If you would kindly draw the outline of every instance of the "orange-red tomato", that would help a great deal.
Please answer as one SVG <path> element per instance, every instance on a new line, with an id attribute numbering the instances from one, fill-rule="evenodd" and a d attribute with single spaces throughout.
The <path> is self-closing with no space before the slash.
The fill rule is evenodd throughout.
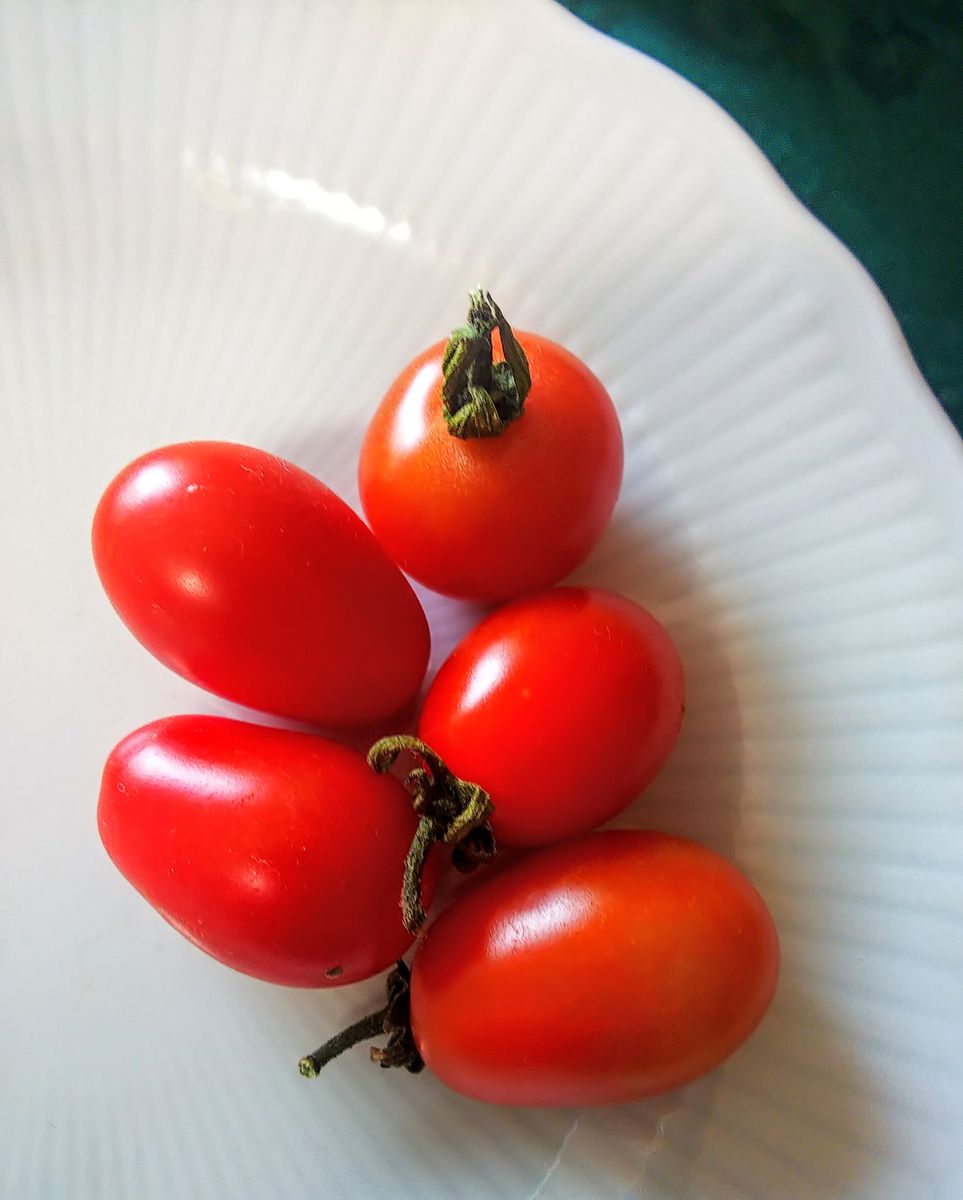
<path id="1" fill-rule="evenodd" d="M 412 968 L 410 1008 L 414 1041 L 429 1070 L 454 1090 L 479 1100 L 508 1105 L 597 1105 L 633 1100 L 680 1086 L 718 1065 L 748 1037 L 767 1010 L 778 978 L 779 950 L 775 927 L 761 896 L 734 866 L 701 845 L 659 833 L 609 830 L 543 850 L 484 880 L 456 901 L 427 931 Z"/>
<path id="2" fill-rule="evenodd" d="M 603 385 L 579 359 L 557 344 L 534 333 L 516 333 L 527 356 L 532 383 L 522 413 L 495 436 L 460 438 L 449 433 L 442 404 L 444 341 L 434 345 L 413 360 L 391 386 L 370 423 L 360 456 L 359 481 L 363 508 L 372 529 L 397 563 L 414 578 L 440 593 L 483 602 L 500 601 L 557 583 L 582 562 L 607 526 L 620 486 L 624 456 L 617 413 Z"/>
<path id="3" fill-rule="evenodd" d="M 93 521 L 93 547 L 96 566 L 108 597 L 133 634 L 164 664 L 200 686 L 245 706 L 323 725 L 365 725 L 391 716 L 414 699 L 428 662 L 429 634 L 425 616 L 411 587 L 356 514 L 319 480 L 276 456 L 249 447 L 219 442 L 194 442 L 157 449 L 130 464 L 106 489 Z"/>
<path id="4" fill-rule="evenodd" d="M 676 741 L 683 713 L 683 669 L 669 635 L 652 615 L 628 599 L 599 589 L 559 588 L 515 601 L 491 614 L 457 646 L 428 690 L 417 732 L 457 776 L 484 787 L 496 808 L 490 820 L 497 840 L 514 845 L 536 845 L 587 832 L 623 809 L 656 774 Z"/>
<path id="5" fill-rule="evenodd" d="M 111 753 L 104 768 L 97 822 L 104 846 L 117 868 L 166 920 L 202 950 L 238 970 L 274 983 L 307 987 L 334 986 L 363 979 L 383 969 L 407 949 L 412 939 L 403 926 L 398 901 L 404 859 L 418 823 L 402 785 L 393 777 L 372 772 L 361 755 L 327 739 L 213 716 L 180 716 L 154 722 L 128 735 Z M 430 861 L 423 899 L 428 903 L 437 873 Z"/>

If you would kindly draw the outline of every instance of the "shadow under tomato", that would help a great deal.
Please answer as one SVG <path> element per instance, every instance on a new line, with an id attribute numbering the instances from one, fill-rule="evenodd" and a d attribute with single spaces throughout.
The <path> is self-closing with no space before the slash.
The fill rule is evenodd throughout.
<path id="1" fill-rule="evenodd" d="M 330 1065 L 318 1081 L 297 1081 L 308 1109 L 339 1097 L 371 1121 L 370 1163 L 389 1173 L 416 1148 L 418 1178 L 428 1191 L 461 1179 L 467 1195 L 488 1195 L 483 1182 L 494 1172 L 500 1195 L 551 1200 L 582 1194 L 600 1200 L 647 1196 L 687 1200 L 725 1197 L 729 1200 L 840 1200 L 857 1195 L 881 1194 L 874 1184 L 884 1174 L 891 1130 L 874 1105 L 868 1070 L 846 1037 L 845 1023 L 790 973 L 761 1029 L 721 1069 L 676 1092 L 621 1106 L 580 1109 L 533 1109 L 483 1105 L 454 1094 L 427 1073 L 417 1076 L 377 1070 L 361 1046 Z M 272 1021 L 290 1042 L 292 1061 L 306 1048 L 377 1005 L 380 989 L 368 982 L 326 996 L 321 1004 L 307 993 L 278 992 L 267 998 L 260 1020 Z M 911 1184 L 906 1196 L 926 1194 Z M 320 1128 L 318 1152 L 323 1154 L 324 1132 Z"/>
<path id="2" fill-rule="evenodd" d="M 797 1200 L 832 1200 L 881 1194 L 884 1178 L 889 1178 L 894 1129 L 874 1099 L 871 1073 L 847 1035 L 846 1020 L 803 983 L 793 961 L 786 962 L 774 1006 L 759 1029 L 725 1066 L 678 1093 L 680 1106 L 665 1122 L 663 1141 L 647 1162 L 646 1183 L 664 1186 L 674 1200 L 697 1200 L 716 1195 L 748 1200 L 785 1196 Z"/>
<path id="3" fill-rule="evenodd" d="M 660 774 L 615 821 L 613 825 L 663 830 L 702 842 L 730 857 L 736 844 L 742 786 L 743 730 L 731 663 L 726 652 L 719 611 L 699 580 L 693 558 L 680 547 L 676 526 L 671 533 L 652 522 L 643 529 L 629 518 L 616 516 L 607 534 L 586 565 L 577 572 L 572 582 L 619 592 L 653 613 L 668 630 L 682 661 L 685 678 L 685 711 L 678 741 Z"/>
<path id="4" fill-rule="evenodd" d="M 796 1200 L 839 1200 L 854 1193 L 873 1194 L 872 1180 L 900 1132 L 874 1093 L 872 1071 L 860 1052 L 852 1005 L 830 981 L 820 991 L 822 930 L 814 938 L 807 931 L 825 917 L 825 896 L 770 886 L 768 898 L 782 941 L 782 972 L 773 1008 L 756 1033 L 723 1068 L 674 1095 L 678 1102 L 659 1127 L 664 1135 L 645 1157 L 646 1179 L 675 1198 L 792 1196 Z M 574 580 L 623 593 L 653 612 L 669 630 L 682 658 L 686 679 L 686 711 L 678 743 L 660 775 L 613 824 L 658 829 L 692 838 L 745 865 L 747 844 L 759 845 L 759 807 L 776 862 L 792 852 L 792 819 L 780 815 L 779 796 L 772 796 L 773 813 L 766 812 L 760 779 L 753 775 L 753 820 L 742 812 L 746 796 L 745 753 L 756 739 L 775 742 L 795 733 L 805 718 L 785 702 L 793 681 L 758 670 L 766 642 L 723 608 L 700 579 L 692 556 L 679 546 L 678 523 L 671 529 L 623 518 L 614 520 L 606 538 Z M 752 679 L 753 722 L 747 727 L 739 701 Z M 573 1141 L 565 1151 L 579 1153 Z"/>

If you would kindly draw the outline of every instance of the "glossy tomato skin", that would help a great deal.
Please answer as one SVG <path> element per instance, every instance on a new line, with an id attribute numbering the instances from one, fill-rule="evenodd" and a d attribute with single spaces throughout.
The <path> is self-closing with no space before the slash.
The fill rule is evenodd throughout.
<path id="1" fill-rule="evenodd" d="M 684 689 L 682 666 L 668 634 L 653 616 L 630 600 L 598 589 L 559 588 L 518 600 L 491 614 L 452 651 L 429 689 L 419 721 L 419 735 L 460 776 L 486 788 L 496 808 L 491 822 L 498 841 L 513 845 L 539 845 L 589 831 L 624 808 L 655 775 L 674 745 L 683 715 Z"/>
<path id="2" fill-rule="evenodd" d="M 364 513 L 380 541 L 403 569 L 432 589 L 448 595 L 483 602 L 502 601 L 558 582 L 582 562 L 604 531 L 616 501 L 622 477 L 623 445 L 615 407 L 601 383 L 580 360 L 557 344 L 537 335 L 521 332 L 516 335 L 528 357 L 533 383 L 522 414 L 496 437 L 461 439 L 449 435 L 441 406 L 443 342 L 415 358 L 391 386 L 369 426 L 360 457 L 359 482 Z"/>
<path id="3" fill-rule="evenodd" d="M 597 1105 L 634 1100 L 678 1087 L 718 1065 L 750 1035 L 766 1011 L 776 986 L 780 951 L 774 925 L 762 898 L 736 868 L 703 846 L 664 834 L 628 830 L 600 832 L 532 854 L 466 893 L 430 927 L 415 958 L 411 984 L 412 1026 L 416 1044 L 429 1069 L 454 1090 L 479 1100 L 500 1104 L 550 1106 Z"/>
<path id="4" fill-rule="evenodd" d="M 430 638 L 424 614 L 412 588 L 355 513 L 317 479 L 282 459 L 258 450 L 228 443 L 194 442 L 161 448 L 131 463 L 108 487 L 93 518 L 93 548 L 96 567 L 111 603 L 132 632 L 160 661 L 199 686 L 252 708 L 323 725 L 360 725 L 391 716 L 418 692 L 427 664 Z"/>
<path id="5" fill-rule="evenodd" d="M 408 948 L 412 939 L 402 926 L 399 899 L 403 862 L 416 825 L 409 798 L 397 779 L 374 774 L 360 754 L 320 737 L 211 716 L 179 716 L 153 722 L 129 735 L 112 751 L 104 768 L 97 823 L 105 849 L 118 869 L 173 927 L 204 951 L 237 970 L 274 983 L 303 987 L 335 986 L 363 979 L 383 970 Z M 426 903 L 433 889 L 436 871 L 432 861 L 426 881 Z"/>

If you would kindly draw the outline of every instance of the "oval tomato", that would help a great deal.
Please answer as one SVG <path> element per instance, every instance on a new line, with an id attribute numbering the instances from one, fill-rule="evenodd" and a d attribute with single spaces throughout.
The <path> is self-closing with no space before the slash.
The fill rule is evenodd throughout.
<path id="1" fill-rule="evenodd" d="M 213 957 L 245 973 L 279 984 L 307 987 L 333 986 L 360 980 L 382 970 L 408 948 L 412 939 L 403 927 L 398 902 L 403 863 L 418 822 L 400 782 L 369 770 L 362 755 L 323 738 L 212 716 L 179 716 L 151 723 L 126 737 L 111 753 L 104 768 L 97 822 L 104 846 L 117 868 L 172 926 Z M 426 875 L 426 903 L 436 877 L 433 866 Z"/>
<path id="2" fill-rule="evenodd" d="M 394 714 L 417 694 L 428 662 L 430 633 L 414 591 L 359 518 L 319 480 L 277 457 L 249 447 L 217 442 L 195 442 L 158 449 L 133 462 L 107 487 L 93 522 L 93 550 L 98 573 L 112 604 L 131 631 L 160 661 L 193 682 L 234 702 L 289 717 L 327 725 L 365 724 Z"/>
<path id="3" fill-rule="evenodd" d="M 776 984 L 779 956 L 777 933 L 762 898 L 736 868 L 711 851 L 686 840 L 648 831 L 608 831 L 541 851 L 487 879 L 457 900 L 429 929 L 415 957 L 411 975 L 410 1020 L 415 1046 L 429 1069 L 454 1090 L 482 1101 L 515 1105 L 595 1105 L 634 1100 L 680 1086 L 719 1064 L 749 1036 L 767 1010 Z"/>
<path id="4" fill-rule="evenodd" d="M 675 743 L 683 712 L 683 672 L 671 639 L 654 617 L 628 599 L 597 589 L 561 588 L 518 600 L 491 614 L 455 648 L 429 689 L 419 721 L 419 737 L 438 754 L 453 773 L 486 789 L 495 807 L 490 821 L 497 839 L 513 845 L 535 845 L 586 832 L 615 815 L 653 778 Z"/>
<path id="5" fill-rule="evenodd" d="M 624 455 L 616 411 L 602 384 L 580 360 L 552 341 L 532 333 L 512 334 L 488 296 L 483 305 L 474 293 L 470 325 L 416 357 L 392 384 L 369 426 L 360 457 L 359 480 L 363 508 L 373 530 L 399 566 L 424 584 L 444 594 L 485 602 L 502 600 L 557 583 L 585 558 L 607 525 L 619 491 Z M 452 435 L 448 423 L 461 418 L 467 405 L 452 412 L 460 397 L 443 397 L 452 345 L 459 336 L 474 331 L 468 347 L 481 346 L 481 362 L 474 361 L 474 396 L 483 376 L 498 412 L 504 411 L 497 385 L 499 363 L 492 383 L 492 330 L 497 346 L 504 345 L 506 333 L 525 353 L 531 384 L 521 412 L 493 418 L 494 430 L 485 425 L 485 436 Z"/>

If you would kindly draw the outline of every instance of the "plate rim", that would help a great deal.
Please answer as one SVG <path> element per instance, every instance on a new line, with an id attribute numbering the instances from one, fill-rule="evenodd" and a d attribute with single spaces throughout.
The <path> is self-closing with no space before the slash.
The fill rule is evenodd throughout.
<path id="1" fill-rule="evenodd" d="M 741 179 L 745 171 L 758 185 L 758 191 L 746 189 L 746 202 L 762 206 L 797 240 L 804 240 L 807 248 L 858 303 L 860 309 L 853 330 L 875 341 L 885 360 L 870 360 L 875 376 L 889 377 L 890 389 L 874 391 L 871 402 L 877 409 L 893 409 L 909 422 L 915 422 L 913 453 L 926 452 L 920 471 L 950 528 L 963 522 L 963 435 L 958 431 L 922 373 L 890 304 L 870 273 L 843 241 L 803 204 L 751 136 L 714 98 L 670 67 L 651 56 L 591 26 L 555 0 L 527 0 L 522 11 L 544 27 L 544 35 L 579 44 L 578 53 L 592 53 L 595 69 L 609 75 L 617 68 L 629 87 L 637 86 L 643 74 L 664 91 L 668 100 L 683 111 L 689 127 L 725 142 L 725 156 L 737 155 L 739 160 L 732 174 Z M 963 545 L 952 539 L 946 548 L 963 566 Z M 500 10 L 509 7 L 509 0 L 497 0 Z"/>

